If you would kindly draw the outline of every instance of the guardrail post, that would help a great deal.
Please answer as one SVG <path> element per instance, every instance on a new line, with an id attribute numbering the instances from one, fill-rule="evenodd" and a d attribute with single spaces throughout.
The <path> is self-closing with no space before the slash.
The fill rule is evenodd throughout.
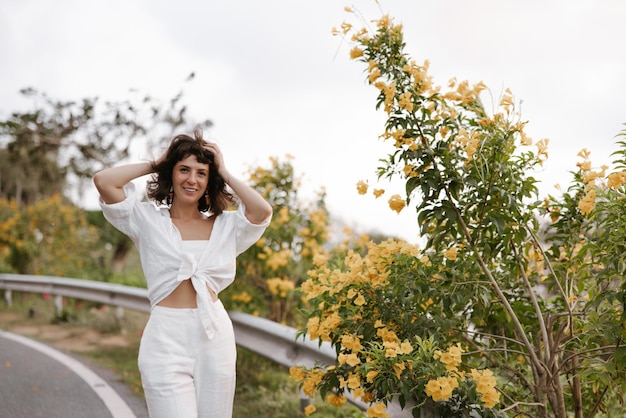
<path id="1" fill-rule="evenodd" d="M 8 307 L 11 307 L 12 305 L 12 291 L 8 289 L 6 290 L 5 291 L 4 296 L 5 302 Z"/>
<path id="2" fill-rule="evenodd" d="M 63 296 L 61 295 L 56 295 L 54 299 L 54 303 L 56 312 L 57 317 L 58 316 L 62 315 L 63 309 Z"/>
<path id="3" fill-rule="evenodd" d="M 122 320 L 124 315 L 124 308 L 118 305 L 117 307 L 116 305 L 115 316 L 115 317 L 118 322 Z"/>
<path id="4" fill-rule="evenodd" d="M 306 395 L 302 389 L 300 391 L 300 411 L 303 412 L 304 412 L 305 408 L 312 403 L 312 399 Z"/>

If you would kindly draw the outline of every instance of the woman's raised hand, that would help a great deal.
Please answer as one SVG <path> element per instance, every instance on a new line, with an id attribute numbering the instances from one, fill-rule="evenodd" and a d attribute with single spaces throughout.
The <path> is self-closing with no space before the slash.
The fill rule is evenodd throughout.
<path id="1" fill-rule="evenodd" d="M 219 173 L 222 177 L 228 183 L 229 179 L 229 175 L 226 169 L 223 155 L 217 144 L 212 142 L 208 142 L 202 147 L 206 150 L 212 153 L 214 157 L 214 163 Z"/>

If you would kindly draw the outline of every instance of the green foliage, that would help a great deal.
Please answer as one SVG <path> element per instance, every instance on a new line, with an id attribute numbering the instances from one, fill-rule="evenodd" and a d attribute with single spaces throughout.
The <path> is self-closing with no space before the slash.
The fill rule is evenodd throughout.
<path id="1" fill-rule="evenodd" d="M 262 417 L 281 417 L 288 418 L 305 415 L 300 412 L 300 397 L 297 384 L 289 379 L 286 369 L 245 349 L 239 348 L 237 358 L 237 385 L 233 417 L 257 416 Z M 316 415 L 330 418 L 353 417 L 357 416 L 357 409 L 349 405 L 339 408 L 323 404 L 319 398 L 311 400 L 317 407 Z"/>

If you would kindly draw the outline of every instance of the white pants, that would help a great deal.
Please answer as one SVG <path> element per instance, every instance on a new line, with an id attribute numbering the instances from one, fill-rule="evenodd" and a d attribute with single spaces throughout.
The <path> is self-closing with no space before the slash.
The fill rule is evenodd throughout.
<path id="1" fill-rule="evenodd" d="M 203 328 L 196 309 L 180 309 L 155 306 L 152 311 L 141 340 L 138 359 L 138 363 L 150 418 L 227 418 L 232 416 L 233 401 L 235 389 L 236 349 L 232 323 L 219 299 L 215 304 L 218 317 L 214 319 L 218 329 L 213 339 L 209 340 Z"/>

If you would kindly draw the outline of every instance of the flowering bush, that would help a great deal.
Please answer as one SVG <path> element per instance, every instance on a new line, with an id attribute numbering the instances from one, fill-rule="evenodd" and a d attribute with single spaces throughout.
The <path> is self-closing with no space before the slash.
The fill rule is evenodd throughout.
<path id="1" fill-rule="evenodd" d="M 346 390 L 367 403 L 374 403 L 368 411 L 368 417 L 386 416 L 385 404 L 397 396 L 401 405 L 410 404 L 418 413 L 420 407 L 431 407 L 443 416 L 462 416 L 463 411 L 474 411 L 484 417 L 497 416 L 496 412 L 488 410 L 498 403 L 499 395 L 495 388 L 495 379 L 489 370 L 460 370 L 462 347 L 458 343 L 443 351 L 439 350 L 432 333 L 427 339 L 421 337 L 437 327 L 427 315 L 434 301 L 426 296 L 428 281 L 412 280 L 417 277 L 406 276 L 410 272 L 429 271 L 433 268 L 428 258 L 414 246 L 400 240 L 389 239 L 378 244 L 371 242 L 335 250 L 333 258 L 327 263 L 310 272 L 310 278 L 302 286 L 303 295 L 310 308 L 306 330 L 310 338 L 332 343 L 337 348 L 337 363 L 328 367 L 315 367 L 309 370 L 302 367 L 291 368 L 291 376 L 302 385 L 304 393 L 312 397 L 317 389 L 324 396 L 343 397 Z"/>
<path id="2" fill-rule="evenodd" d="M 298 193 L 300 179 L 296 177 L 290 156 L 283 159 L 271 158 L 269 167 L 260 166 L 250 170 L 250 184 L 258 190 L 274 208 L 274 215 L 271 223 L 264 235 L 256 244 L 237 259 L 237 280 L 221 296 L 229 308 L 262 316 L 275 321 L 295 325 L 295 321 L 300 319 L 295 314 L 301 305 L 299 296 L 295 289 L 306 279 L 306 272 L 312 265 L 312 259 L 325 251 L 322 247 L 328 239 L 328 214 L 325 207 L 324 192 L 320 191 L 316 201 L 307 206 L 299 200 Z"/>
<path id="3" fill-rule="evenodd" d="M 13 201 L 0 200 L 0 257 L 7 265 L 4 269 L 21 274 L 33 274 L 72 277 L 84 277 L 87 272 L 91 278 L 104 278 L 105 274 L 99 262 L 100 253 L 96 246 L 99 236 L 95 228 L 88 223 L 86 213 L 58 194 L 38 200 L 35 204 L 22 208 Z"/>
<path id="4" fill-rule="evenodd" d="M 399 178 L 405 183 L 406 198 L 391 197 L 390 208 L 398 212 L 412 205 L 425 242 L 421 250 L 394 240 L 345 251 L 317 264 L 301 288 L 309 304 L 309 321 L 301 333 L 332 344 L 338 353 L 335 365 L 292 372 L 308 393 L 317 388 L 323 394 L 351 394 L 372 404 L 368 416 L 385 416 L 385 405 L 394 400 L 417 416 L 419 407 L 439 409 L 446 416 L 485 416 L 501 414 L 522 417 L 589 417 L 623 411 L 626 361 L 626 312 L 626 253 L 623 242 L 626 234 L 626 142 L 620 142 L 613 172 L 607 166 L 595 170 L 584 149 L 571 186 L 560 195 L 540 199 L 533 171 L 548 161 L 548 139 L 534 141 L 526 134 L 512 94 L 507 88 L 490 114 L 480 98 L 487 86 L 451 79 L 446 90 L 432 82 L 427 61 L 419 65 L 405 54 L 402 27 L 384 15 L 372 29 L 355 30 L 346 22 L 336 32 L 353 42 L 350 57 L 366 64 L 368 82 L 378 90 L 376 105 L 388 114 L 382 138 L 394 147 L 378 171 L 378 177 Z M 368 193 L 367 180 L 357 184 L 359 194 Z M 465 351 L 462 362 L 456 365 L 461 346 Z M 375 188 L 373 194 L 377 198 L 385 192 Z"/>

